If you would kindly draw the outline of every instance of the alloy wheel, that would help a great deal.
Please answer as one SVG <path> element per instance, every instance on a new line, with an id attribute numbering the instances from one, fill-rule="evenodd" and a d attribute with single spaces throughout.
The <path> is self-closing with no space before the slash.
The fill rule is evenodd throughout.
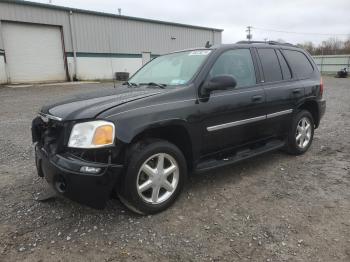
<path id="1" fill-rule="evenodd" d="M 148 158 L 141 166 L 138 173 L 136 185 L 138 194 L 145 202 L 152 204 L 159 204 L 169 199 L 173 194 L 176 190 L 178 184 L 179 178 L 179 167 L 177 162 L 171 155 L 164 153 L 158 153 Z"/>
<path id="2" fill-rule="evenodd" d="M 297 144 L 299 148 L 303 149 L 307 147 L 309 144 L 311 140 L 312 130 L 311 121 L 306 117 L 304 117 L 300 119 L 297 126 L 295 138 L 296 138 L 296 144 Z"/>

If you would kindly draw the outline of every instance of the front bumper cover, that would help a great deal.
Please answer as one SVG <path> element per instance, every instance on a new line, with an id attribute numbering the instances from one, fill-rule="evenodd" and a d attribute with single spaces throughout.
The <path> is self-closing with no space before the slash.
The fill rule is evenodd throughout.
<path id="1" fill-rule="evenodd" d="M 110 197 L 111 193 L 117 182 L 119 176 L 123 169 L 123 165 L 96 163 L 84 161 L 69 154 L 66 154 L 49 156 L 46 151 L 38 146 L 35 147 L 36 160 L 36 164 L 39 176 L 45 177 L 47 181 L 55 190 L 58 194 L 75 201 L 91 207 L 101 209 L 105 207 L 107 201 Z M 80 172 L 81 166 L 86 166 L 100 168 L 100 172 L 96 174 L 91 174 Z"/>

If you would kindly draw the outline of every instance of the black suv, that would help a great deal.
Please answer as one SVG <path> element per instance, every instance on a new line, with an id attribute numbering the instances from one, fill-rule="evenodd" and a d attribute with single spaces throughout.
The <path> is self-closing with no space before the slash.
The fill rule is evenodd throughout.
<path id="1" fill-rule="evenodd" d="M 132 210 L 142 214 L 156 213 L 170 206 L 179 194 L 189 173 L 208 170 L 237 162 L 272 150 L 283 149 L 292 154 L 299 155 L 307 151 L 312 142 L 314 131 L 325 111 L 325 102 L 322 98 L 323 83 L 316 65 L 310 55 L 303 50 L 291 45 L 272 42 L 265 43 L 239 42 L 232 44 L 175 52 L 155 58 L 134 74 L 126 83 L 115 89 L 80 95 L 42 108 L 32 125 L 32 134 L 36 147 L 36 163 L 39 176 L 46 178 L 59 194 L 96 208 L 103 208 L 112 193 L 116 193 L 124 204 Z"/>

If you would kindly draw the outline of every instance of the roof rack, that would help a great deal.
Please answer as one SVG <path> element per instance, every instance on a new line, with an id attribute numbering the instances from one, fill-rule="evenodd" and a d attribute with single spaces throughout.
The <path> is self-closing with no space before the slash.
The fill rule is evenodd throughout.
<path id="1" fill-rule="evenodd" d="M 275 41 L 265 41 L 267 42 L 263 41 L 239 41 L 235 44 L 262 44 L 277 45 L 294 46 L 295 46 L 295 45 L 288 43 L 283 43 Z"/>

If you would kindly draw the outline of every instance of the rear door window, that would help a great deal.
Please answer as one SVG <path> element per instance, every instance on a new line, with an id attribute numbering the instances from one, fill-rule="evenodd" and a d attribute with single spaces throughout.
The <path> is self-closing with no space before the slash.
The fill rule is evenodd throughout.
<path id="1" fill-rule="evenodd" d="M 286 80 L 288 80 L 292 78 L 291 73 L 289 68 L 285 59 L 281 53 L 280 50 L 276 50 L 279 60 L 283 75 L 283 79 Z"/>
<path id="2" fill-rule="evenodd" d="M 313 73 L 314 69 L 311 63 L 304 53 L 294 50 L 290 50 L 284 49 L 283 52 L 288 62 L 292 69 L 293 73 L 295 73 L 296 74 L 298 78 L 306 78 L 310 76 Z"/>
<path id="3" fill-rule="evenodd" d="M 256 84 L 256 80 L 254 66 L 251 54 L 249 49 L 236 49 L 230 50 L 225 52 L 217 59 L 210 72 L 209 75 L 211 77 L 222 75 L 231 75 L 236 79 L 237 83 L 237 87 L 244 87 L 251 86 Z"/>
<path id="4" fill-rule="evenodd" d="M 274 82 L 283 80 L 281 68 L 275 51 L 274 49 L 262 48 L 263 49 L 258 48 L 258 53 L 263 69 L 264 77 L 264 81 L 267 82 Z"/>

